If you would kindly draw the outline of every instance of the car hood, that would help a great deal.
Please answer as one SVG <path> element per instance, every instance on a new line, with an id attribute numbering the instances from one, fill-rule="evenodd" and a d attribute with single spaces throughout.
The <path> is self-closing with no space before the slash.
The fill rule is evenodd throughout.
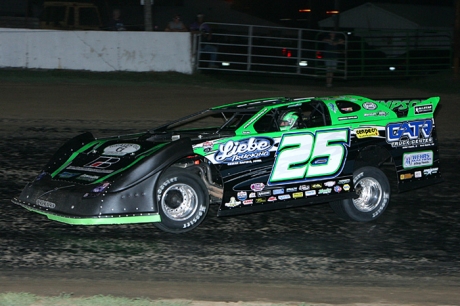
<path id="1" fill-rule="evenodd" d="M 44 170 L 44 175 L 50 175 L 51 179 L 70 182 L 76 184 L 94 184 L 108 182 L 127 187 L 160 170 L 180 155 L 193 154 L 191 138 L 185 138 L 174 141 L 157 140 L 153 141 L 146 134 L 139 134 L 100 139 L 95 139 L 89 132 L 73 138 L 57 151 Z"/>
<path id="2" fill-rule="evenodd" d="M 59 167 L 50 174 L 53 179 L 69 181 L 80 184 L 90 184 L 112 179 L 120 173 L 125 171 L 133 167 L 145 159 L 152 156 L 163 147 L 172 142 L 156 142 L 146 141 L 137 135 L 132 136 L 102 139 L 95 139 L 83 145 L 78 149 L 70 148 L 69 150 L 73 152 L 65 159 L 60 156 L 54 156 L 50 163 L 61 163 Z"/>

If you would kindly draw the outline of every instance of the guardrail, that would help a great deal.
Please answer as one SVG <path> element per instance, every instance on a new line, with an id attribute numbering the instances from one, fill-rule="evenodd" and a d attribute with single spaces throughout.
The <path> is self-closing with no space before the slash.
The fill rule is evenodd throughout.
<path id="1" fill-rule="evenodd" d="M 323 40 L 330 31 L 294 28 L 274 27 L 239 24 L 217 23 L 206 23 L 212 30 L 212 39 L 207 41 L 205 31 L 194 37 L 195 65 L 196 70 L 217 70 L 253 73 L 296 75 L 318 78 L 324 78 L 326 74 L 324 51 L 325 44 Z M 429 73 L 452 68 L 452 35 L 447 31 L 399 31 L 359 31 L 355 34 L 344 32 L 334 32 L 345 41 L 337 51 L 337 68 L 334 73 L 334 77 L 343 79 L 358 78 L 407 77 L 424 75 Z"/>

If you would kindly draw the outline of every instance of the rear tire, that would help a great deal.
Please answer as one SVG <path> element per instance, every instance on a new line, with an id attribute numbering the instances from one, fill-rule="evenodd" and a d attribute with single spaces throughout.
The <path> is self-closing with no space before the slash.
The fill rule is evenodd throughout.
<path id="1" fill-rule="evenodd" d="M 354 188 L 358 196 L 356 199 L 346 199 L 329 203 L 331 207 L 336 213 L 336 214 L 345 219 L 362 222 L 373 221 L 383 214 L 389 202 L 391 190 L 388 178 L 380 169 L 373 167 L 366 166 L 361 168 L 354 172 L 353 177 Z"/>
<path id="2" fill-rule="evenodd" d="M 159 181 L 155 196 L 156 196 L 161 222 L 153 223 L 156 227 L 164 231 L 172 233 L 181 233 L 189 231 L 195 228 L 204 220 L 209 208 L 209 199 L 208 192 L 204 184 L 198 176 L 185 170 L 169 170 L 162 175 Z"/>

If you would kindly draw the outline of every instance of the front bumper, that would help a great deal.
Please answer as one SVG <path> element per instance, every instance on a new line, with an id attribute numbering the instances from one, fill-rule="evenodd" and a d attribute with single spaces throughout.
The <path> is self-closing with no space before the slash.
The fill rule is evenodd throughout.
<path id="1" fill-rule="evenodd" d="M 161 219 L 155 204 L 153 189 L 155 180 L 146 180 L 132 187 L 122 191 L 114 192 L 110 193 L 110 186 L 102 192 L 97 194 L 91 192 L 95 186 L 93 185 L 77 185 L 67 182 L 49 179 L 39 180 L 26 185 L 19 197 L 12 199 L 12 202 L 34 212 L 46 215 L 49 219 L 69 224 L 80 225 L 119 224 L 154 222 L 160 222 Z"/>

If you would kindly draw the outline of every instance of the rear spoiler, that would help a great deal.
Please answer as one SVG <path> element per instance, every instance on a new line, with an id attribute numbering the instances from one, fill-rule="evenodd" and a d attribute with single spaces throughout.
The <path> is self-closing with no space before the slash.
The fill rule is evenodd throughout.
<path id="1" fill-rule="evenodd" d="M 415 116 L 425 114 L 433 114 L 440 100 L 440 96 L 432 96 L 434 97 L 422 98 L 394 98 L 376 99 L 372 99 L 375 101 L 386 105 L 390 109 L 397 113 L 399 117 L 404 116 Z"/>

